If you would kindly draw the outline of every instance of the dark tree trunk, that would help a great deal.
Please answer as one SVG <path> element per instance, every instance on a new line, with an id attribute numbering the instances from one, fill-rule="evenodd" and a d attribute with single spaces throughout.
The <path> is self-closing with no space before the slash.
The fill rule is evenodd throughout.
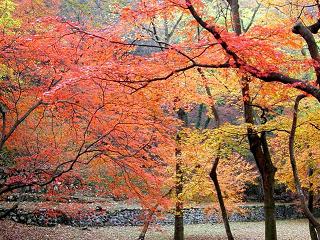
<path id="1" fill-rule="evenodd" d="M 265 228 L 265 240 L 277 240 L 276 227 L 275 209 L 274 192 L 274 188 L 275 180 L 274 178 L 276 170 L 271 161 L 266 158 L 266 153 L 263 152 L 261 146 L 261 141 L 260 137 L 256 136 L 256 138 L 251 139 L 249 136 L 249 142 L 251 151 L 255 157 L 256 162 L 262 177 L 263 196 L 264 202 Z M 260 147 L 258 148 L 255 147 L 260 145 Z"/>
<path id="2" fill-rule="evenodd" d="M 314 206 L 313 208 L 314 197 L 313 190 L 311 189 L 313 185 L 312 182 L 309 182 L 308 202 L 308 207 L 311 213 L 313 214 L 313 212 Z M 311 240 L 319 240 L 316 230 L 313 225 L 311 221 L 309 219 L 309 229 Z M 308 176 L 310 177 L 312 176 L 314 171 L 312 167 L 309 167 L 308 172 Z"/>
<path id="3" fill-rule="evenodd" d="M 290 162 L 295 184 L 296 190 L 300 201 L 300 205 L 305 215 L 312 224 L 314 228 L 317 233 L 317 235 L 319 235 L 320 229 L 320 223 L 315 217 L 310 210 L 309 207 L 306 202 L 306 198 L 303 191 L 300 180 L 297 166 L 295 158 L 294 144 L 295 142 L 295 134 L 297 126 L 297 118 L 299 106 L 300 101 L 307 96 L 304 95 L 298 95 L 295 101 L 293 115 L 292 125 L 289 137 L 289 148 Z"/>
<path id="4" fill-rule="evenodd" d="M 296 189 L 299 194 L 300 202 L 305 214 L 309 220 L 309 226 L 310 236 L 312 240 L 318 240 L 319 238 L 318 234 L 320 230 L 320 225 L 318 221 L 314 218 L 313 213 L 313 194 L 312 190 L 309 190 L 308 203 L 306 207 L 304 194 L 302 190 L 296 167 L 294 153 L 294 141 L 296 124 L 297 120 L 297 116 L 299 101 L 305 97 L 303 94 L 297 97 L 294 108 L 294 112 L 292 128 L 290 135 L 289 141 L 290 159 L 293 172 L 295 180 Z M 299 22 L 293 27 L 292 32 L 299 35 L 304 39 L 307 44 L 308 48 L 311 58 L 317 62 L 314 66 L 316 74 L 317 80 L 317 85 L 320 85 L 320 70 L 319 66 L 320 58 L 319 52 L 317 44 L 313 35 L 317 33 L 319 29 L 319 25 L 320 21 L 318 19 L 317 23 L 316 23 L 308 27 L 303 24 Z M 309 178 L 313 173 L 313 169 L 309 167 L 309 173 L 308 171 Z M 310 183 L 310 188 L 312 188 L 312 183 Z"/>
<path id="5" fill-rule="evenodd" d="M 183 213 L 183 205 L 177 202 L 176 205 L 175 222 L 174 240 L 184 240 L 184 230 Z"/>
<path id="6" fill-rule="evenodd" d="M 271 170 L 267 173 L 264 173 L 263 183 L 264 199 L 264 203 L 265 223 L 265 239 L 272 240 L 277 240 L 276 229 L 275 206 L 275 203 L 273 195 L 274 193 L 274 177 L 275 171 Z"/>
<path id="7" fill-rule="evenodd" d="M 205 106 L 204 104 L 200 104 L 199 106 L 198 113 L 197 121 L 195 127 L 198 129 L 200 129 L 202 118 L 203 113 L 205 110 Z"/>
<path id="8" fill-rule="evenodd" d="M 138 238 L 138 240 L 145 240 L 145 237 L 149 227 L 150 223 L 152 219 L 153 213 L 154 215 L 154 210 L 150 210 L 144 222 L 144 224 L 140 234 Z"/>
<path id="9" fill-rule="evenodd" d="M 319 238 L 318 238 L 316 230 L 313 225 L 311 221 L 309 219 L 309 229 L 311 240 L 319 240 Z M 311 213 L 313 213 L 313 204 L 314 196 L 312 190 L 309 191 L 308 202 L 308 207 Z"/>
<path id="10" fill-rule="evenodd" d="M 182 175 L 181 166 L 180 162 L 177 162 L 176 165 L 176 199 L 175 218 L 174 238 L 174 240 L 184 240 L 184 231 L 183 212 L 183 202 L 181 198 L 181 196 L 183 189 L 183 182 Z"/>
<path id="11" fill-rule="evenodd" d="M 159 205 L 159 203 L 158 203 L 152 207 L 148 212 L 141 231 L 139 235 L 138 240 L 144 240 L 150 224 L 152 220 L 153 216 L 157 210 Z M 174 188 L 171 188 L 166 194 L 161 197 L 164 198 L 170 195 L 171 195 L 172 192 Z"/>
<path id="12" fill-rule="evenodd" d="M 260 136 L 257 132 L 255 132 L 250 126 L 247 128 L 247 132 L 250 149 L 253 155 L 258 168 L 261 175 L 262 180 L 263 194 L 264 203 L 265 225 L 265 240 L 277 240 L 276 223 L 275 212 L 274 189 L 275 180 L 274 178 L 276 169 L 273 165 L 270 154 L 265 132 L 262 132 Z M 254 125 L 253 108 L 251 103 L 250 94 L 249 84 L 247 79 L 243 77 L 242 82 L 243 85 L 242 90 L 242 95 L 243 97 L 245 122 Z"/>
<path id="13" fill-rule="evenodd" d="M 249 126 L 247 130 L 248 134 L 248 139 L 251 151 L 254 157 L 262 178 L 262 182 L 264 197 L 265 228 L 265 240 L 277 240 L 276 227 L 275 211 L 274 192 L 274 177 L 276 169 L 273 165 L 272 162 L 269 151 L 269 148 L 266 139 L 265 133 L 262 133 L 261 136 L 251 128 Z M 243 77 L 242 82 L 243 83 L 242 90 L 244 109 L 245 122 L 254 125 L 253 107 L 251 103 L 250 92 L 249 84 L 246 78 L 247 77 Z M 241 18 L 239 10 L 239 5 L 238 0 L 227 0 L 230 6 L 231 10 L 231 16 L 233 24 L 233 28 L 236 34 L 239 35 L 242 33 L 241 22 Z"/>
<path id="14" fill-rule="evenodd" d="M 212 164 L 213 164 L 210 173 L 210 177 L 212 180 L 216 191 L 219 204 L 224 224 L 224 225 L 228 240 L 234 240 L 231 230 L 228 218 L 228 215 L 225 206 L 223 197 L 218 179 L 217 174 L 217 170 L 220 158 L 219 154 L 220 150 L 220 146 L 218 150 L 218 155 L 215 159 Z M 221 123 L 219 115 L 217 110 L 214 104 L 213 105 L 214 100 L 212 94 L 208 85 L 206 84 L 205 86 L 206 92 L 209 97 L 212 101 L 211 110 L 214 116 L 216 124 L 216 127 L 219 128 Z M 205 81 L 203 82 L 206 82 L 206 78 L 204 74 L 201 69 L 202 68 L 197 68 L 198 71 L 201 76 Z M 206 122 L 205 127 L 206 128 L 207 127 L 207 123 Z"/>
<path id="15" fill-rule="evenodd" d="M 227 211 L 225 207 L 224 201 L 219 183 L 217 176 L 217 169 L 219 158 L 216 158 L 216 159 L 211 170 L 210 175 L 211 178 L 215 187 L 220 208 L 224 224 L 228 240 L 234 240 L 231 230 L 230 225 L 228 220 L 228 216 Z"/>
<path id="16" fill-rule="evenodd" d="M 264 157 L 263 162 L 264 166 L 263 167 L 263 172 L 262 176 L 263 180 L 264 200 L 265 223 L 265 239 L 272 239 L 277 240 L 276 227 L 276 217 L 275 212 L 276 214 L 275 208 L 274 193 L 275 177 L 276 169 L 273 164 L 271 158 L 265 132 L 262 132 L 260 138 Z"/>
<path id="17" fill-rule="evenodd" d="M 174 240 L 184 240 L 184 232 L 183 211 L 183 202 L 181 194 L 182 194 L 183 190 L 183 175 L 181 157 L 181 149 L 180 145 L 181 139 L 180 133 L 178 133 L 176 137 L 176 142 L 177 146 L 175 151 L 176 163 L 176 173 L 175 192 L 176 196 L 175 217 L 174 236 Z M 182 126 L 187 127 L 188 123 L 188 118 L 187 114 L 184 110 L 180 108 L 177 113 L 178 113 L 178 118 L 183 121 L 184 125 Z"/>

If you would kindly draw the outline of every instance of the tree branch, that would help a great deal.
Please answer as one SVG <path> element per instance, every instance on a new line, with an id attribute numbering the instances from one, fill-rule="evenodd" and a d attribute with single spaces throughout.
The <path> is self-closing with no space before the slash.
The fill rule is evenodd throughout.
<path id="1" fill-rule="evenodd" d="M 0 150 L 2 149 L 5 143 L 14 132 L 17 128 L 32 112 L 38 107 L 44 103 L 42 100 L 40 100 L 37 102 L 32 106 L 30 108 L 21 118 L 17 119 L 17 120 L 14 124 L 10 129 L 8 133 L 2 136 L 2 138 L 0 144 Z"/>
<path id="2" fill-rule="evenodd" d="M 253 76 L 262 80 L 266 82 L 274 82 L 272 81 L 280 82 L 284 84 L 291 85 L 295 88 L 303 91 L 313 96 L 320 102 L 320 89 L 312 85 L 307 82 L 297 79 L 292 78 L 283 74 L 276 72 L 263 72 L 256 68 L 248 64 L 244 61 L 233 51 L 229 47 L 226 41 L 223 40 L 220 33 L 214 25 L 210 25 L 201 18 L 196 11 L 193 6 L 190 0 L 186 0 L 187 7 L 194 18 L 203 28 L 210 32 L 225 51 L 228 55 L 232 57 L 235 62 L 235 66 L 249 73 Z"/>

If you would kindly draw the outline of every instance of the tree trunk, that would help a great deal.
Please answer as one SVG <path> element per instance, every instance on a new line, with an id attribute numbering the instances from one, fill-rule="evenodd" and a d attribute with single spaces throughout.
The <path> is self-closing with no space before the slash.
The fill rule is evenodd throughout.
<path id="1" fill-rule="evenodd" d="M 311 240 L 319 240 L 319 238 L 318 238 L 316 230 L 313 225 L 311 221 L 309 219 L 309 229 Z M 309 190 L 308 203 L 308 207 L 311 213 L 313 213 L 313 201 L 314 197 L 313 192 L 312 190 Z M 310 169 L 311 171 L 313 170 L 311 169 Z"/>
<path id="2" fill-rule="evenodd" d="M 308 201 L 308 207 L 311 213 L 313 214 L 313 206 L 314 196 L 312 188 L 313 185 L 311 181 L 309 183 Z M 316 230 L 313 225 L 311 221 L 309 219 L 309 229 L 311 240 L 319 240 Z M 310 177 L 312 176 L 314 171 L 312 167 L 309 166 L 308 171 L 308 177 Z M 313 154 L 310 154 L 310 158 L 311 156 Z"/>
<path id="3" fill-rule="evenodd" d="M 181 167 L 180 162 L 177 162 L 176 165 L 176 199 L 175 218 L 174 238 L 174 240 L 184 240 L 184 231 L 183 212 L 183 202 L 181 198 L 181 196 L 183 189 L 183 183 Z"/>
<path id="4" fill-rule="evenodd" d="M 178 132 L 177 136 L 176 137 L 176 143 L 177 145 L 175 150 L 176 164 L 176 173 L 175 192 L 176 196 L 175 217 L 174 239 L 175 240 L 184 240 L 184 232 L 183 211 L 183 202 L 181 194 L 182 194 L 183 190 L 183 175 L 181 157 L 181 146 L 180 148 L 181 137 Z M 186 112 L 181 108 L 180 108 L 177 113 L 178 114 L 178 118 L 183 121 L 183 126 L 187 128 L 188 122 L 188 117 Z"/>
<path id="5" fill-rule="evenodd" d="M 219 154 L 220 150 L 220 146 L 219 145 L 218 151 L 218 155 L 213 162 L 212 169 L 211 167 L 210 177 L 212 180 L 216 191 L 219 204 L 224 224 L 224 225 L 228 240 L 234 240 L 231 230 L 228 218 L 228 215 L 225 206 L 219 182 L 217 176 L 217 169 L 219 162 L 220 158 Z M 211 92 L 209 87 L 206 83 L 205 85 L 205 87 L 207 95 L 208 95 L 212 102 L 211 106 L 211 110 L 214 116 L 216 124 L 216 127 L 219 128 L 221 124 L 221 121 L 217 110 L 214 104 L 214 100 Z M 196 69 L 204 80 L 205 84 L 206 82 L 206 78 L 201 68 Z M 207 123 L 205 126 L 206 127 Z"/>
<path id="6" fill-rule="evenodd" d="M 293 27 L 292 32 L 298 34 L 303 37 L 307 44 L 309 52 L 312 58 L 319 63 L 314 65 L 317 78 L 317 84 L 320 85 L 320 71 L 319 64 L 320 59 L 318 47 L 313 35 L 318 32 L 319 28 L 319 19 L 317 23 L 308 27 L 304 26 L 300 21 Z M 304 211 L 309 220 L 309 226 L 310 236 L 312 240 L 318 240 L 319 238 L 317 232 L 319 232 L 319 224 L 314 222 L 313 215 L 313 194 L 312 190 L 309 190 L 308 202 L 308 206 L 304 208 L 305 202 L 304 196 L 302 191 L 300 191 L 300 199 L 302 207 L 306 211 Z M 301 188 L 299 181 L 298 174 L 295 170 L 294 145 L 294 138 L 297 119 L 297 115 L 299 102 L 305 95 L 301 95 L 297 97 L 294 108 L 294 114 L 292 128 L 290 136 L 290 142 L 289 146 L 290 152 L 290 157 L 293 173 L 294 171 L 295 183 L 298 193 Z M 308 173 L 309 177 L 313 174 L 313 169 L 309 167 Z M 310 188 L 312 187 L 312 183 L 310 183 Z M 318 230 L 315 227 L 317 226 Z"/>
<path id="7" fill-rule="evenodd" d="M 260 136 L 257 132 L 254 131 L 252 127 L 248 126 L 247 133 L 250 149 L 253 155 L 258 168 L 261 175 L 262 181 L 264 204 L 265 228 L 265 240 L 277 240 L 276 223 L 275 214 L 274 189 L 274 178 L 276 169 L 273 165 L 270 154 L 265 132 L 262 132 Z M 253 108 L 251 103 L 250 92 L 249 84 L 247 79 L 243 77 L 242 82 L 242 94 L 243 98 L 244 110 L 245 122 L 254 125 Z"/>
<path id="8" fill-rule="evenodd" d="M 150 224 L 152 220 L 153 216 L 157 210 L 160 204 L 158 203 L 157 203 L 150 209 L 149 210 L 145 220 L 144 223 L 143 227 L 138 238 L 138 240 L 144 240 Z M 170 195 L 171 195 L 172 192 L 174 188 L 171 188 L 167 193 L 162 196 L 162 198 L 164 198 Z"/>
<path id="9" fill-rule="evenodd" d="M 317 235 L 319 236 L 320 230 L 320 223 L 314 216 L 310 210 L 308 204 L 307 206 L 306 200 L 301 184 L 297 167 L 295 157 L 294 145 L 295 141 L 295 134 L 297 126 L 297 118 L 298 114 L 299 104 L 302 99 L 306 97 L 305 95 L 298 95 L 295 101 L 293 116 L 292 125 L 289 138 L 289 148 L 290 162 L 294 179 L 294 181 L 297 193 L 300 201 L 300 205 L 305 215 L 312 224 L 315 230 Z"/>
<path id="10" fill-rule="evenodd" d="M 275 206 L 275 203 L 273 195 L 274 193 L 274 177 L 275 171 L 271 171 L 270 173 L 264 173 L 265 177 L 263 179 L 264 202 L 265 223 L 265 239 L 268 240 L 277 240 L 276 229 Z"/>
<path id="11" fill-rule="evenodd" d="M 138 240 L 144 240 L 149 227 L 150 223 L 152 219 L 152 217 L 156 208 L 155 208 L 151 210 L 150 210 L 144 222 L 144 224 L 140 234 L 138 238 Z"/>
<path id="12" fill-rule="evenodd" d="M 224 201 L 219 183 L 217 176 L 217 169 L 219 158 L 216 158 L 215 163 L 214 161 L 213 166 L 210 173 L 210 176 L 214 184 L 217 195 L 218 200 L 222 216 L 226 232 L 228 240 L 234 240 L 229 223 L 227 211 L 224 204 Z"/>
<path id="13" fill-rule="evenodd" d="M 248 139 L 251 151 L 254 156 L 256 163 L 262 177 L 262 183 L 264 195 L 264 202 L 265 224 L 265 240 L 277 240 L 276 227 L 275 211 L 274 192 L 274 177 L 276 169 L 272 163 L 268 146 L 266 139 L 265 133 L 262 133 L 261 136 L 250 127 L 247 128 L 248 135 Z M 242 87 L 242 92 L 244 108 L 245 122 L 254 125 L 253 108 L 251 103 L 250 92 L 249 84 L 245 76 L 242 79 L 243 86 Z M 239 10 L 239 5 L 238 0 L 227 0 L 231 9 L 231 16 L 233 24 L 233 28 L 235 32 L 238 36 L 242 33 L 241 22 L 241 18 Z"/>
<path id="14" fill-rule="evenodd" d="M 174 240 L 184 240 L 184 231 L 183 214 L 183 206 L 178 203 L 176 203 L 175 223 Z"/>

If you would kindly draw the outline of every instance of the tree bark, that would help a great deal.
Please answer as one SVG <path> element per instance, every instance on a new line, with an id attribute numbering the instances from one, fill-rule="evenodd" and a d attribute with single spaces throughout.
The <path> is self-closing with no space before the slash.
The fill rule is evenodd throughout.
<path id="1" fill-rule="evenodd" d="M 273 164 L 271 158 L 265 132 L 262 132 L 260 137 L 250 126 L 247 129 L 247 133 L 250 149 L 253 155 L 258 168 L 262 178 L 262 182 L 264 203 L 265 225 L 265 240 L 277 240 L 276 222 L 275 213 L 274 188 L 275 176 L 276 169 Z M 242 85 L 242 92 L 244 108 L 244 114 L 246 123 L 254 125 L 253 108 L 251 102 L 249 84 L 247 79 L 243 78 Z"/>
<path id="2" fill-rule="evenodd" d="M 177 148 L 176 153 L 177 160 L 176 167 L 176 185 L 175 189 L 176 197 L 175 218 L 174 238 L 174 240 L 184 240 L 184 231 L 183 212 L 183 200 L 181 199 L 181 195 L 183 191 L 183 179 L 181 167 L 181 162 L 179 161 L 179 157 L 181 154 L 181 150 Z"/>
<path id="3" fill-rule="evenodd" d="M 182 194 L 183 190 L 183 175 L 181 157 L 181 146 L 180 148 L 181 137 L 179 133 L 179 131 L 176 137 L 176 143 L 177 145 L 175 150 L 176 164 L 176 172 L 175 193 L 176 197 L 175 216 L 174 236 L 174 240 L 184 240 L 184 232 L 183 211 L 183 202 L 181 194 Z M 188 119 L 187 114 L 181 107 L 177 112 L 179 120 L 183 121 L 183 125 L 185 128 L 188 124 Z"/>
<path id="4" fill-rule="evenodd" d="M 267 141 L 266 136 L 264 132 L 260 136 L 250 127 L 248 127 L 247 130 L 250 149 L 254 157 L 259 170 L 262 177 L 262 182 L 264 197 L 265 228 L 265 240 L 277 240 L 276 227 L 275 211 L 274 190 L 274 184 L 275 180 L 274 178 L 276 169 L 273 165 L 271 158 Z M 250 89 L 247 77 L 243 77 L 242 82 L 243 84 L 242 89 L 242 93 L 244 109 L 245 122 L 254 125 L 253 107 L 252 107 L 250 95 Z M 239 35 L 242 33 L 241 24 L 241 19 L 239 9 L 239 5 L 238 0 L 227 0 L 231 8 L 231 15 L 233 23 L 233 28 L 237 35 Z"/>
<path id="5" fill-rule="evenodd" d="M 217 195 L 218 200 L 225 228 L 228 240 L 234 240 L 231 230 L 229 222 L 228 217 L 227 211 L 225 207 L 224 201 L 219 183 L 217 176 L 217 168 L 219 160 L 219 157 L 217 157 L 214 162 L 210 173 L 210 176 L 214 184 Z"/>
<path id="6" fill-rule="evenodd" d="M 143 228 L 142 229 L 138 238 L 138 240 L 144 240 L 150 224 L 152 220 L 152 218 L 157 209 L 160 204 L 158 203 L 157 203 L 150 209 L 149 210 L 149 211 L 144 222 Z M 168 197 L 172 192 L 174 190 L 173 186 L 167 193 L 162 196 L 162 198 Z"/>
<path id="7" fill-rule="evenodd" d="M 315 39 L 312 33 L 309 28 L 304 25 L 303 24 L 302 22 L 298 22 L 293 28 L 292 31 L 293 33 L 298 34 L 304 39 L 307 44 L 308 48 L 310 54 L 312 59 L 317 63 L 314 64 L 314 68 L 316 73 L 317 80 L 316 81 L 319 86 L 320 82 L 320 66 L 319 68 L 320 61 L 320 57 L 318 47 Z"/>
<path id="8" fill-rule="evenodd" d="M 308 207 L 309 211 L 313 214 L 313 205 L 314 197 L 312 188 L 312 184 L 311 181 L 309 185 L 308 200 Z M 319 240 L 316 230 L 312 224 L 312 223 L 309 219 L 309 229 L 311 240 Z M 308 172 L 308 176 L 311 177 L 313 173 L 313 168 L 311 167 L 309 167 Z"/>
<path id="9" fill-rule="evenodd" d="M 312 240 L 318 240 L 320 232 L 320 224 L 313 215 L 313 193 L 311 189 L 309 190 L 308 199 L 308 204 L 306 204 L 306 200 L 303 192 L 297 170 L 294 153 L 294 142 L 297 120 L 297 115 L 298 111 L 299 103 L 306 95 L 299 95 L 296 99 L 294 107 L 293 121 L 289 139 L 289 146 L 290 160 L 294 177 L 295 184 L 299 197 L 302 209 L 309 220 L 309 228 L 310 236 Z M 316 74 L 317 79 L 316 81 L 317 85 L 320 85 L 320 69 L 319 65 L 320 61 L 320 57 L 318 48 L 317 44 L 313 35 L 317 33 L 319 29 L 320 25 L 320 21 L 318 18 L 318 22 L 308 27 L 301 22 L 299 22 L 293 27 L 292 32 L 300 35 L 304 39 L 307 44 L 309 52 L 311 57 L 315 62 L 314 67 Z M 313 170 L 309 165 L 308 174 L 309 178 L 313 174 Z M 310 188 L 312 187 L 312 183 L 310 183 Z"/>
<path id="10" fill-rule="evenodd" d="M 275 209 L 274 192 L 274 187 L 275 181 L 274 177 L 276 172 L 274 167 L 271 164 L 270 167 L 265 168 L 265 169 L 262 175 L 263 177 L 263 183 L 264 203 L 265 225 L 265 239 L 268 240 L 276 240 L 277 238 L 276 223 L 276 216 L 275 218 L 276 213 Z"/>
<path id="11" fill-rule="evenodd" d="M 241 18 L 239 12 L 239 5 L 238 0 L 227 0 L 228 3 L 231 9 L 231 13 L 232 23 L 233 29 L 237 35 L 240 35 L 242 32 L 241 22 Z"/>
<path id="12" fill-rule="evenodd" d="M 250 149 L 254 157 L 256 163 L 260 172 L 262 178 L 262 182 L 264 197 L 265 230 L 265 240 L 277 240 L 276 224 L 275 213 L 274 188 L 275 176 L 276 169 L 273 165 L 270 155 L 268 144 L 266 138 L 264 131 L 260 136 L 250 127 L 248 127 L 247 130 Z M 242 93 L 244 109 L 245 122 L 254 125 L 253 107 L 252 107 L 250 95 L 250 89 L 247 77 L 243 77 L 242 80 L 243 85 L 242 88 Z M 242 33 L 241 24 L 241 18 L 240 16 L 238 0 L 227 0 L 231 8 L 231 14 L 233 22 L 234 30 L 238 36 Z"/>
<path id="13" fill-rule="evenodd" d="M 149 210 L 148 214 L 144 222 L 143 228 L 142 229 L 138 238 L 138 240 L 144 240 L 149 227 L 151 221 L 155 211 L 157 207 L 157 206 L 153 208 L 154 209 Z"/>

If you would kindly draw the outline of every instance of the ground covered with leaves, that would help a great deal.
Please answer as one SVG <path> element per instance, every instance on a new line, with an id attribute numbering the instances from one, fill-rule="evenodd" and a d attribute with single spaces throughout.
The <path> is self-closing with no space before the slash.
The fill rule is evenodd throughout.
<path id="1" fill-rule="evenodd" d="M 136 240 L 140 231 L 140 227 L 114 227 L 92 228 L 78 228 L 67 226 L 63 226 L 59 225 L 51 228 L 45 227 L 39 227 L 20 224 L 7 220 L 3 221 L 0 221 L 0 239 L 3 240 L 60 240 L 70 240 L 74 239 L 81 240 L 101 240 Z M 277 223 L 279 240 L 306 240 L 310 239 L 308 233 L 308 224 L 306 220 L 288 220 L 286 221 L 278 221 Z M 222 224 L 201 224 L 197 225 L 185 225 L 186 240 L 205 240 L 210 239 L 221 240 L 225 239 L 224 229 Z M 248 223 L 244 222 L 238 222 L 236 223 L 231 223 L 232 230 L 237 240 L 262 240 L 264 235 L 264 222 L 252 222 Z M 167 240 L 172 239 L 173 233 L 173 226 L 152 226 L 149 231 L 146 238 L 148 240 Z"/>

